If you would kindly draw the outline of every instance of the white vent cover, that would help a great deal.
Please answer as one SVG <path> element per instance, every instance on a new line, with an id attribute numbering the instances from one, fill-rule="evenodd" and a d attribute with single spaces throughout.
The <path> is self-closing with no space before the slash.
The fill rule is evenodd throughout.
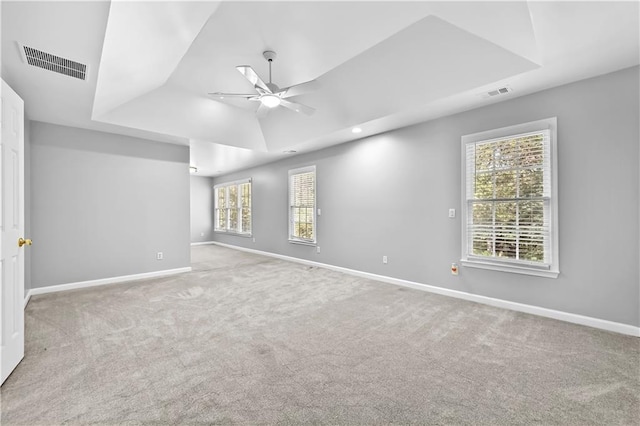
<path id="1" fill-rule="evenodd" d="M 45 52 L 34 48 L 19 44 L 22 57 L 27 64 L 65 75 L 82 80 L 86 80 L 88 68 L 87 65 L 68 59 Z"/>
<path id="2" fill-rule="evenodd" d="M 509 86 L 505 86 L 480 94 L 481 97 L 485 98 L 492 97 L 509 93 L 513 91 Z"/>

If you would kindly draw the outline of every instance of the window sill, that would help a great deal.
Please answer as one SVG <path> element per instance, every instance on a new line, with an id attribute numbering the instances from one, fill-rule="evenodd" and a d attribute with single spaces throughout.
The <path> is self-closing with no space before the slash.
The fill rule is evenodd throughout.
<path id="1" fill-rule="evenodd" d="M 228 231 L 220 230 L 214 230 L 214 233 L 229 235 L 234 236 L 242 237 L 247 238 L 251 238 L 253 234 L 249 233 L 240 233 Z"/>
<path id="2" fill-rule="evenodd" d="M 506 272 L 529 275 L 550 278 L 557 278 L 560 272 L 556 270 L 550 270 L 511 264 L 474 260 L 464 259 L 460 261 L 463 266 L 467 267 Z"/>
<path id="3" fill-rule="evenodd" d="M 294 244 L 310 246 L 315 246 L 318 244 L 314 241 L 295 240 L 289 239 L 289 243 Z"/>

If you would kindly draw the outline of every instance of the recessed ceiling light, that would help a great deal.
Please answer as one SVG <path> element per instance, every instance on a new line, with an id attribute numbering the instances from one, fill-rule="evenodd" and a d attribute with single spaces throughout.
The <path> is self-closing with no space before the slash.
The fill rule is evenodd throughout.
<path id="1" fill-rule="evenodd" d="M 361 133 L 362 131 L 362 129 L 358 127 L 354 127 L 353 129 L 352 127 L 352 133 L 357 134 L 357 133 Z"/>
<path id="2" fill-rule="evenodd" d="M 283 153 L 288 154 L 292 154 L 298 152 L 295 150 L 286 150 L 284 151 L 283 152 Z"/>
<path id="3" fill-rule="evenodd" d="M 220 99 L 224 99 L 224 96 L 220 96 Z"/>

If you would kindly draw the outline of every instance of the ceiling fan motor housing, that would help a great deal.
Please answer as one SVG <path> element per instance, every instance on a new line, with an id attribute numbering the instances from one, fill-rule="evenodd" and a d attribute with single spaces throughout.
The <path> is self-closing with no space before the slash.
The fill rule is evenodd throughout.
<path id="1" fill-rule="evenodd" d="M 266 86 L 273 92 L 271 93 L 275 93 L 279 91 L 280 91 L 279 87 L 274 83 L 266 83 Z"/>

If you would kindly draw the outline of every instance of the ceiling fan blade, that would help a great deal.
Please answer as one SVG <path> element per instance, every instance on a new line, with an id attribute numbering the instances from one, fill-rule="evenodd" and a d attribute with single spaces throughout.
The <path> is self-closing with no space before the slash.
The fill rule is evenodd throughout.
<path id="1" fill-rule="evenodd" d="M 269 90 L 268 92 L 257 86 L 254 87 L 259 94 L 261 96 L 267 94 L 272 94 L 271 90 L 270 92 Z"/>
<path id="2" fill-rule="evenodd" d="M 257 90 L 260 89 L 268 94 L 273 92 L 268 88 L 267 84 L 263 82 L 254 70 L 249 66 L 242 65 L 236 67 L 240 73 L 242 73 L 252 84 Z"/>
<path id="3" fill-rule="evenodd" d="M 318 89 L 318 84 L 316 80 L 313 80 L 290 86 L 286 88 L 281 89 L 279 93 L 282 98 L 286 98 L 300 95 L 312 92 Z"/>
<path id="4" fill-rule="evenodd" d="M 315 111 L 315 109 L 311 107 L 301 104 L 282 99 L 280 105 L 281 105 L 292 110 L 296 112 L 301 112 L 307 115 L 312 115 Z"/>
<path id="5" fill-rule="evenodd" d="M 267 115 L 271 108 L 268 107 L 261 103 L 260 103 L 258 108 L 256 112 L 256 116 L 259 118 L 263 118 Z"/>
<path id="6" fill-rule="evenodd" d="M 234 97 L 249 98 L 254 97 L 256 96 L 255 92 L 254 94 L 245 94 L 231 93 L 215 92 L 213 93 L 208 93 L 208 95 L 219 98 L 221 98 L 230 97 L 228 98 Z"/>

